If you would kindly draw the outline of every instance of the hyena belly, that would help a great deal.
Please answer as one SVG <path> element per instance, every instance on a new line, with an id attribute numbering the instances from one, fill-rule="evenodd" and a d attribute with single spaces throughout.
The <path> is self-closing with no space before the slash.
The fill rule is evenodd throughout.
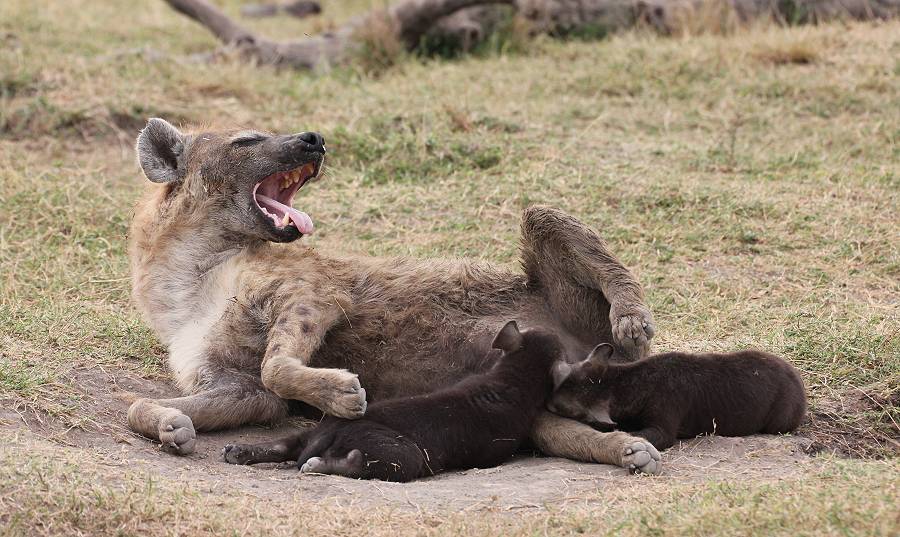
<path id="1" fill-rule="evenodd" d="M 498 330 L 510 319 L 516 319 L 524 327 L 543 326 L 553 329 L 561 338 L 569 356 L 582 356 L 603 336 L 595 333 L 592 338 L 579 337 L 559 322 L 546 305 L 542 296 L 528 288 L 524 277 L 468 262 L 402 262 L 389 269 L 382 268 L 377 279 L 368 270 L 366 280 L 353 286 L 352 305 L 343 321 L 329 331 L 322 345 L 312 357 L 311 364 L 316 367 L 341 367 L 358 374 L 370 400 L 374 401 L 429 392 L 450 385 L 471 374 L 487 371 L 500 354 L 491 351 L 491 343 Z M 443 277 L 437 282 L 417 279 L 428 273 L 439 274 Z M 416 275 L 416 279 L 408 278 L 409 273 Z"/>

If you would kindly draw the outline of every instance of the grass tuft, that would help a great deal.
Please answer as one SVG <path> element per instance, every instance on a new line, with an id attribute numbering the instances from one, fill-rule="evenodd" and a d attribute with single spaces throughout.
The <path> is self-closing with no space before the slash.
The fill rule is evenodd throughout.
<path id="1" fill-rule="evenodd" d="M 753 57 L 761 62 L 776 65 L 809 65 L 821 60 L 823 44 L 803 35 L 797 36 L 785 36 L 777 33 L 774 38 L 757 45 L 752 52 Z"/>

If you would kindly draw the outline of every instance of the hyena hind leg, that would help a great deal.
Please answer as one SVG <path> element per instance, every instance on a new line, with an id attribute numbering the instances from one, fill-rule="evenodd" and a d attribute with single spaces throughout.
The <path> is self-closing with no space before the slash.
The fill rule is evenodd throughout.
<path id="1" fill-rule="evenodd" d="M 204 431 L 232 428 L 247 424 L 272 422 L 287 416 L 287 403 L 264 388 L 258 380 L 246 375 L 222 373 L 218 376 L 210 375 L 212 381 L 204 385 L 206 389 L 190 396 L 167 399 L 139 399 L 132 404 L 128 411 L 128 423 L 132 430 L 146 437 L 160 441 L 163 450 L 174 454 L 185 455 L 192 453 L 195 448 L 197 430 Z"/>
<path id="2" fill-rule="evenodd" d="M 554 314 L 568 328 L 592 345 L 604 342 L 614 343 L 625 356 L 634 360 L 648 355 L 651 340 L 655 333 L 655 326 L 651 312 L 646 305 L 642 288 L 632 274 L 611 252 L 604 240 L 593 230 L 574 217 L 556 209 L 543 206 L 532 206 L 524 212 L 521 226 L 522 246 L 522 263 L 530 286 L 541 291 Z"/>

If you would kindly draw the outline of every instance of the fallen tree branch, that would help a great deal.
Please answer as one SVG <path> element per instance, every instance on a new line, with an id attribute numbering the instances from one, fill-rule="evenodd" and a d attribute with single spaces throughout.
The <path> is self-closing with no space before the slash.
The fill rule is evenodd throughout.
<path id="1" fill-rule="evenodd" d="M 259 18 L 277 16 L 280 12 L 294 17 L 303 18 L 320 13 L 322 12 L 321 6 L 316 0 L 295 0 L 291 2 L 283 4 L 271 4 L 269 3 L 244 5 L 241 9 L 242 16 Z"/>
<path id="2" fill-rule="evenodd" d="M 255 62 L 304 69 L 317 69 L 346 61 L 349 52 L 368 43 L 391 49 L 390 43 L 407 50 L 415 49 L 430 30 L 456 37 L 467 47 L 486 37 L 496 21 L 490 14 L 490 6 L 500 4 L 512 5 L 531 26 L 532 31 L 560 35 L 580 32 L 597 36 L 643 24 L 667 34 L 708 30 L 715 31 L 764 17 L 788 24 L 814 23 L 843 18 L 862 20 L 891 18 L 900 15 L 900 0 L 407 0 L 385 10 L 376 11 L 354 18 L 334 31 L 298 40 L 276 42 L 257 35 L 238 24 L 206 0 L 165 0 L 170 6 L 204 26 L 223 43 L 238 50 L 243 56 Z"/>
<path id="3" fill-rule="evenodd" d="M 233 45 L 248 39 L 253 39 L 254 35 L 248 30 L 240 26 L 215 7 L 204 0 L 165 0 L 172 8 L 196 21 L 208 29 L 216 37 L 225 44 Z"/>
<path id="4" fill-rule="evenodd" d="M 174 9 L 201 24 L 226 45 L 234 47 L 245 57 L 259 63 L 293 67 L 303 69 L 315 69 L 342 62 L 354 45 L 360 44 L 355 37 L 374 27 L 385 29 L 390 34 L 382 37 L 386 39 L 396 39 L 408 50 L 414 49 L 435 22 L 462 9 L 485 4 L 510 4 L 514 0 L 408 0 L 383 11 L 375 11 L 353 19 L 334 31 L 300 40 L 276 42 L 257 35 L 233 21 L 219 9 L 205 0 L 164 0 Z"/>

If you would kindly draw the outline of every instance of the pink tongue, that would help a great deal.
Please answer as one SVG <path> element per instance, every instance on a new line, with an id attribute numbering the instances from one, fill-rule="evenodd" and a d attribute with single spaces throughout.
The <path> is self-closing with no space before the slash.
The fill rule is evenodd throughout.
<path id="1" fill-rule="evenodd" d="M 276 209 L 288 215 L 290 219 L 301 233 L 308 235 L 314 231 L 314 226 L 310 217 L 305 213 L 297 210 L 292 207 L 282 204 L 276 200 L 257 193 L 256 198 L 270 209 Z"/>

